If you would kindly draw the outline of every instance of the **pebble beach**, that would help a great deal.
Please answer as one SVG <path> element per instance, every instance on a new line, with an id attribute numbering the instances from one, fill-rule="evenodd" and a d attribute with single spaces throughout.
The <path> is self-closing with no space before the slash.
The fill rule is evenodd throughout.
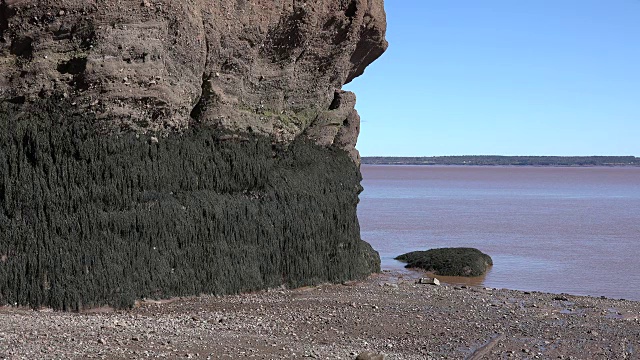
<path id="1" fill-rule="evenodd" d="M 132 310 L 118 311 L 105 308 L 83 313 L 66 313 L 9 307 L 0 307 L 0 359 L 129 359 L 162 358 L 233 359 L 244 358 L 267 359 L 354 359 L 364 352 L 390 359 L 638 359 L 640 350 L 640 302 L 624 300 L 461 286 L 419 284 L 420 273 L 384 272 L 359 282 L 294 289 L 276 289 L 255 293 L 221 297 L 205 296 L 158 301 L 141 301 Z"/>

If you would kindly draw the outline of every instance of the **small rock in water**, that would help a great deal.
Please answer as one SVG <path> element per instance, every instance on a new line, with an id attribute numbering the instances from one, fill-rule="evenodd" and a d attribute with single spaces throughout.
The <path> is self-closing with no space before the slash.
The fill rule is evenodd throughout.
<path id="1" fill-rule="evenodd" d="M 479 249 L 462 247 L 460 248 L 441 248 L 424 251 L 415 251 L 404 254 L 397 257 L 394 259 L 407 263 L 406 268 L 419 268 L 438 275 L 447 276 L 462 276 L 469 277 L 480 276 L 486 273 L 489 267 L 493 265 L 493 261 L 489 255 L 482 253 Z"/>

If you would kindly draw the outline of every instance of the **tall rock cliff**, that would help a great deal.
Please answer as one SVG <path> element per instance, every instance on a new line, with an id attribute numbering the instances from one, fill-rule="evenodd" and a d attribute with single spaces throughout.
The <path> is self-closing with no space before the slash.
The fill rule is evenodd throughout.
<path id="1" fill-rule="evenodd" d="M 340 89 L 386 50 L 383 0 L 264 1 L 260 0 L 210 1 L 199 0 L 173 1 L 166 0 L 48 1 L 2 0 L 0 8 L 0 303 L 75 309 L 106 304 L 125 308 L 138 298 L 208 293 L 227 294 L 282 285 L 294 286 L 359 278 L 379 269 L 378 255 L 360 238 L 356 212 L 360 177 L 355 146 L 360 125 L 353 94 Z"/>

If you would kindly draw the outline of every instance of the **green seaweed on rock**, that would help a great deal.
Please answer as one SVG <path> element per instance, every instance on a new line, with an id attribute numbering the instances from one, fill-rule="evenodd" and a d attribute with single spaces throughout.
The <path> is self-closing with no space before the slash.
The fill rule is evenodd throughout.
<path id="1" fill-rule="evenodd" d="M 0 102 L 0 304 L 72 310 L 108 305 L 118 308 L 131 307 L 136 299 L 208 294 L 231 294 L 286 285 L 292 287 L 362 278 L 379 269 L 379 258 L 369 245 L 360 239 L 356 210 L 361 177 L 357 167 L 343 151 L 320 147 L 304 140 L 297 140 L 286 148 L 274 149 L 269 138 L 255 136 L 227 139 L 217 130 L 201 126 L 154 141 L 147 135 L 128 133 L 106 135 L 98 133 L 96 121 L 88 116 L 64 113 L 60 104 L 41 103 L 39 111 L 26 113 L 17 105 Z"/>

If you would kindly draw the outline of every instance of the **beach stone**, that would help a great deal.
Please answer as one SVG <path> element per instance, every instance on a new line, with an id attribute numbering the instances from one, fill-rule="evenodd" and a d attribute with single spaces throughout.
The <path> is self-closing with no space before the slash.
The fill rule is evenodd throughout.
<path id="1" fill-rule="evenodd" d="M 425 251 L 416 251 L 407 253 L 394 258 L 397 260 L 407 263 L 406 268 L 419 268 L 438 275 L 447 276 L 462 276 L 467 277 L 480 276 L 486 273 L 489 267 L 493 265 L 493 261 L 489 255 L 483 253 L 477 249 L 460 247 L 462 248 L 445 248 L 433 249 Z"/>
<path id="2" fill-rule="evenodd" d="M 356 357 L 356 360 L 386 360 L 388 359 L 387 355 L 381 353 L 377 353 L 370 351 L 365 351 L 361 353 Z"/>
<path id="3" fill-rule="evenodd" d="M 437 285 L 440 285 L 440 281 L 436 278 L 425 277 L 421 278 L 416 282 L 419 284 Z"/>

